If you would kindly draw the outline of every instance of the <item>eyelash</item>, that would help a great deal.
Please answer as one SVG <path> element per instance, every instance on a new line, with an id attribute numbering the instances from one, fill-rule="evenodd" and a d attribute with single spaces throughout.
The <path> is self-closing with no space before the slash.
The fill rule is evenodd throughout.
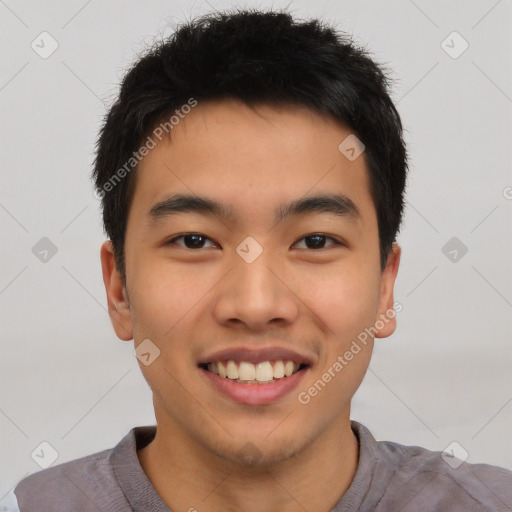
<path id="1" fill-rule="evenodd" d="M 298 240 L 301 241 L 307 238 L 315 236 L 319 236 L 325 238 L 326 240 L 330 240 L 334 242 L 331 246 L 343 246 L 344 244 L 333 238 L 329 236 L 322 233 L 313 233 L 303 237 Z M 199 236 L 207 240 L 212 240 L 200 233 L 187 233 L 177 236 L 167 241 L 164 245 L 172 245 L 176 240 L 181 239 L 187 236 L 194 235 Z M 196 251 L 200 249 L 204 249 L 204 246 L 197 249 L 185 247 L 183 244 L 179 246 L 189 250 Z M 325 247 L 317 249 L 308 249 L 314 251 L 319 251 L 325 249 Z"/>

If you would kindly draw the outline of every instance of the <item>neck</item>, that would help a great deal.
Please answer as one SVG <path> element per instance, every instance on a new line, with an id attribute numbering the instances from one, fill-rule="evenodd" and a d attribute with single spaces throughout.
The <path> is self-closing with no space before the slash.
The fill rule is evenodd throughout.
<path id="1" fill-rule="evenodd" d="M 139 462 L 161 499 L 173 510 L 211 512 L 220 510 L 254 512 L 264 510 L 271 512 L 292 512 L 308 510 L 327 512 L 331 510 L 348 488 L 356 472 L 359 452 L 357 439 L 350 426 L 349 415 L 336 421 L 310 444 L 292 458 L 272 466 L 244 466 L 219 457 L 178 429 L 165 429 L 160 423 L 155 438 L 150 444 L 138 452 Z"/>

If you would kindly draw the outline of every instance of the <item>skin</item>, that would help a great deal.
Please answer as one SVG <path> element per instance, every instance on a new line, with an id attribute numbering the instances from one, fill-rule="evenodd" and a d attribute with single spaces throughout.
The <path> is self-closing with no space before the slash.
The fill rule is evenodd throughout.
<path id="1" fill-rule="evenodd" d="M 350 162 L 337 147 L 352 131 L 335 120 L 305 108 L 260 106 L 254 110 L 234 100 L 200 103 L 173 129 L 171 137 L 149 152 L 138 170 L 135 194 L 129 211 L 125 243 L 126 265 L 126 288 L 116 268 L 111 243 L 105 241 L 100 252 L 111 321 L 120 340 L 139 342 L 149 338 L 162 352 L 149 366 L 138 363 L 152 391 L 158 432 L 153 442 L 137 453 L 143 468 L 159 495 L 173 511 L 281 511 L 330 511 L 350 485 L 357 467 L 358 443 L 350 427 L 350 401 L 367 371 L 374 342 L 373 338 L 306 406 L 298 402 L 297 394 L 308 389 L 348 349 L 357 336 L 393 307 L 393 289 L 400 259 L 400 247 L 395 243 L 384 271 L 380 269 L 377 215 L 369 190 L 369 179 L 364 155 Z M 199 372 L 197 364 L 200 357 L 218 350 L 245 345 L 252 347 L 282 346 L 310 355 L 314 362 L 297 389 L 276 403 L 258 406 L 237 404 L 218 393 Z M 234 218 L 226 219 L 187 212 L 150 224 L 148 210 L 168 193 L 193 193 L 210 197 L 233 207 Z M 276 224 L 273 213 L 277 205 L 310 195 L 336 193 L 350 197 L 361 213 L 358 219 L 319 213 L 287 218 Z M 264 252 L 249 265 L 234 250 L 248 236 L 255 238 Z M 165 246 L 166 241 L 185 233 L 199 233 L 207 237 L 203 249 L 186 248 L 183 238 Z M 249 442 L 259 454 L 259 460 L 251 466 L 238 453 Z M 322 249 L 308 248 L 304 237 L 318 233 L 328 236 Z M 375 335 L 381 339 L 392 334 L 396 326 L 394 317 Z"/>

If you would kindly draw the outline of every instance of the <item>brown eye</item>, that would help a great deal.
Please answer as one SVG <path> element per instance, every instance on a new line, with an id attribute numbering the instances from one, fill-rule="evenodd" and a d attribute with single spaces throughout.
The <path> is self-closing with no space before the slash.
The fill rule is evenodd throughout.
<path id="1" fill-rule="evenodd" d="M 325 248 L 326 240 L 330 240 L 335 243 L 330 245 L 342 245 L 333 238 L 326 235 L 320 234 L 313 234 L 302 238 L 299 242 L 305 240 L 306 249 L 321 249 Z"/>
<path id="2" fill-rule="evenodd" d="M 172 239 L 167 242 L 167 244 L 171 244 L 176 243 L 177 240 L 183 240 L 183 243 L 178 243 L 175 245 L 179 245 L 189 249 L 199 249 L 204 248 L 205 241 L 210 240 L 209 238 L 201 234 L 193 233 L 181 235 Z M 216 247 L 215 246 L 212 242 L 212 247 Z"/>

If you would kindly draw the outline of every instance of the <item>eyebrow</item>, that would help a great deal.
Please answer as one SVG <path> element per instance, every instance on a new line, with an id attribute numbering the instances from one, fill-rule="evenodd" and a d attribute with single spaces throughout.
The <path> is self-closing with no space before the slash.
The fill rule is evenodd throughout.
<path id="1" fill-rule="evenodd" d="M 275 212 L 275 221 L 278 222 L 286 218 L 307 214 L 322 213 L 351 218 L 357 221 L 361 216 L 360 211 L 352 200 L 347 196 L 340 194 L 322 195 L 305 197 L 279 206 Z M 149 216 L 151 223 L 155 223 L 159 220 L 180 213 L 194 213 L 217 216 L 224 219 L 234 219 L 233 208 L 206 196 L 177 194 L 164 198 L 153 205 L 149 211 Z"/>

